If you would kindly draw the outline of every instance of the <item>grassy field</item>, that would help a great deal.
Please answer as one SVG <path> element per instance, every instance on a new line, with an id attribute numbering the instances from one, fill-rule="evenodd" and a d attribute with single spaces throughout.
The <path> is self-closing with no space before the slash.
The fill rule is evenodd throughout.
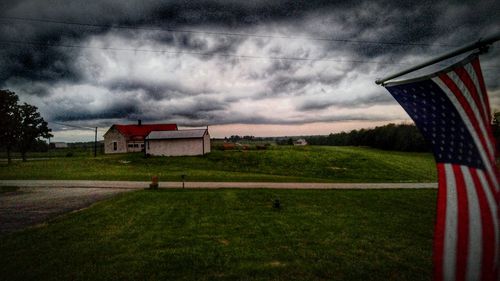
<path id="1" fill-rule="evenodd" d="M 435 209 L 435 190 L 429 190 L 178 190 L 151 191 L 144 190 L 120 195 L 108 201 L 98 203 L 88 209 L 61 217 L 41 226 L 0 238 L 0 280 L 431 280 L 432 230 Z M 283 207 L 279 210 L 272 208 L 272 201 L 279 197 Z"/>
<path id="2" fill-rule="evenodd" d="M 179 181 L 184 173 L 189 181 L 264 181 L 287 182 L 428 182 L 436 180 L 435 164 L 432 155 L 428 153 L 408 153 L 353 147 L 308 146 L 304 147 L 275 146 L 268 150 L 226 151 L 215 150 L 205 156 L 187 157 L 156 157 L 146 158 L 141 154 L 100 155 L 96 158 L 86 156 L 60 157 L 24 162 L 16 161 L 12 165 L 0 164 L 0 179 L 51 179 L 132 180 L 148 181 L 154 174 L 164 181 Z"/>

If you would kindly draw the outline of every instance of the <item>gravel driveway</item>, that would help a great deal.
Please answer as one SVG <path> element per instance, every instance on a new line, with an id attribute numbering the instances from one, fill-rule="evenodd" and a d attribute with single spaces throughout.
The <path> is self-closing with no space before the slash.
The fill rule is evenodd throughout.
<path id="1" fill-rule="evenodd" d="M 61 188 L 53 187 L 49 188 L 37 187 L 27 187 L 11 191 L 0 193 L 0 236 L 20 230 L 30 226 L 34 226 L 59 215 L 67 212 L 84 208 L 97 201 L 105 199 L 122 192 L 126 192 L 126 189 L 85 188 Z"/>

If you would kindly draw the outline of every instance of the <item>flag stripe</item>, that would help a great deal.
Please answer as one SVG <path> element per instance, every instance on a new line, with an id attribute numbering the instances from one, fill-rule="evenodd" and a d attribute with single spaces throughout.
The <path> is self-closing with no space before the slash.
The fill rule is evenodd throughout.
<path id="1" fill-rule="evenodd" d="M 446 72 L 439 72 L 434 75 L 395 84 L 386 87 L 415 122 L 425 138 L 431 143 L 437 164 L 439 184 L 434 246 L 434 280 L 500 280 L 499 270 L 500 256 L 500 173 L 497 168 L 496 161 L 497 149 L 491 126 L 491 110 L 478 57 L 474 55 L 459 63 Z"/>
<path id="2" fill-rule="evenodd" d="M 467 64 L 463 69 L 464 69 L 470 78 L 471 80 L 470 82 L 474 88 L 475 94 L 475 96 L 479 101 L 480 106 L 479 107 L 483 116 L 484 123 L 487 124 L 489 123 L 491 118 L 488 114 L 487 106 L 485 100 L 484 96 L 481 89 L 480 84 L 478 80 L 476 72 L 471 64 Z"/>
<path id="3" fill-rule="evenodd" d="M 478 80 L 478 75 L 476 70 L 472 64 L 466 64 L 465 69 L 469 74 L 474 84 L 482 105 L 485 117 L 484 118 L 484 122 L 487 129 L 487 136 L 493 148 L 493 162 L 496 158 L 498 154 L 496 145 L 496 141 L 493 135 L 491 127 L 491 117 L 489 106 L 488 98 L 482 88 L 483 83 L 480 82 L 483 80 Z M 498 180 L 498 170 L 496 176 Z"/>
<path id="4" fill-rule="evenodd" d="M 465 125 L 469 128 L 473 128 L 470 120 L 464 109 L 461 107 L 460 103 L 451 91 L 441 79 L 436 77 L 432 79 L 441 89 L 445 93 L 456 109 L 460 115 Z M 484 164 L 487 170 L 490 175 L 496 175 L 496 174 L 493 170 L 491 163 L 488 161 L 489 157 L 487 156 L 483 145 L 480 139 L 475 130 L 469 130 L 474 142 L 479 149 L 478 150 L 480 154 Z M 493 182 L 493 186 L 497 187 L 498 184 L 496 176 L 490 178 Z"/>
<path id="5" fill-rule="evenodd" d="M 468 230 L 468 248 L 467 263 L 466 280 L 472 281 L 479 280 L 481 271 L 482 247 L 481 215 L 479 201 L 476 192 L 476 187 L 468 167 L 464 166 L 459 166 L 464 180 L 464 188 L 466 192 L 466 196 L 468 205 L 468 219 L 469 223 Z"/>
<path id="6" fill-rule="evenodd" d="M 495 196 L 495 201 L 489 204 L 493 206 L 492 216 L 497 218 L 494 220 L 495 240 L 490 242 L 491 245 L 484 246 L 489 247 L 495 249 L 494 259 L 495 271 L 494 275 L 499 276 L 499 269 L 500 255 L 499 251 L 500 247 L 500 212 L 499 214 L 500 207 L 497 200 L 496 200 L 499 196 Z M 478 169 L 478 175 L 483 185 L 488 184 L 486 185 L 491 185 L 492 183 L 491 179 L 488 174 Z M 487 195 L 488 201 L 493 201 L 488 197 Z M 498 195 L 498 193 L 494 194 Z"/>
<path id="7" fill-rule="evenodd" d="M 475 130 L 481 141 L 486 151 L 489 158 L 485 161 L 491 161 L 494 157 L 492 148 L 490 143 L 486 139 L 485 137 L 487 134 L 485 129 L 483 123 L 480 122 L 481 118 L 475 105 L 475 103 L 472 99 L 470 94 L 460 79 L 455 73 L 451 72 L 451 73 L 440 75 L 445 83 L 457 98 L 461 106 L 465 111 L 471 121 L 472 127 L 468 130 Z"/>
<path id="8" fill-rule="evenodd" d="M 487 94 L 486 88 L 484 82 L 484 80 L 480 66 L 480 63 L 478 58 L 474 58 L 476 59 L 472 60 L 471 64 L 475 71 L 479 83 L 478 83 L 481 90 L 481 93 L 486 104 L 486 111 L 488 116 L 492 116 L 491 114 L 491 110 L 489 104 L 489 100 Z"/>
<path id="9" fill-rule="evenodd" d="M 439 180 L 438 182 L 437 211 L 435 228 L 434 249 L 434 280 L 443 280 L 443 264 L 444 266 L 443 257 L 444 250 L 445 244 L 445 224 L 446 220 L 447 206 L 446 201 L 448 197 L 447 194 L 447 182 L 446 177 L 445 164 L 441 163 L 437 163 L 438 178 Z"/>
<path id="10" fill-rule="evenodd" d="M 481 102 L 481 99 L 477 91 L 477 89 L 472 79 L 469 74 L 464 67 L 460 67 L 455 69 L 453 75 L 458 77 L 460 79 L 455 81 L 455 78 L 452 78 L 462 91 L 461 91 L 470 103 L 472 107 L 472 104 L 478 110 L 473 110 L 476 115 L 478 122 L 484 125 L 487 122 L 485 118 L 485 112 Z"/>
<path id="11" fill-rule="evenodd" d="M 455 84 L 455 88 L 452 82 L 448 82 L 451 84 L 447 84 L 452 92 L 457 96 L 460 104 L 466 113 L 469 118 L 470 122 L 473 126 L 472 127 L 468 126 L 471 134 L 478 136 L 481 142 L 482 146 L 477 143 L 475 144 L 479 147 L 485 149 L 487 148 L 489 159 L 482 159 L 486 166 L 494 166 L 495 160 L 495 153 L 494 146 L 491 142 L 491 138 L 485 136 L 492 135 L 487 132 L 492 130 L 488 127 L 488 130 L 484 128 L 484 124 L 481 122 L 477 113 L 478 112 L 476 107 L 473 107 L 474 103 L 475 102 L 470 99 L 465 98 L 471 94 L 466 90 L 458 77 L 452 73 L 450 76 L 452 77 L 451 79 Z M 496 180 L 498 179 L 498 171 L 491 168 L 487 168 L 493 178 Z M 489 186 L 494 190 L 495 190 L 495 186 Z M 467 100 L 460 99 L 460 96 Z M 471 112 L 476 113 L 474 116 Z M 457 84 L 461 86 L 462 87 L 458 87 Z M 455 104 L 456 107 L 460 105 Z M 466 118 L 464 115 L 462 118 Z"/>
<path id="12" fill-rule="evenodd" d="M 457 213 L 458 217 L 458 223 L 457 225 L 458 233 L 456 249 L 456 280 L 465 281 L 467 268 L 467 262 L 469 238 L 469 224 L 468 201 L 467 194 L 465 186 L 464 178 L 459 165 L 452 165 L 452 168 L 456 182 L 457 203 L 458 207 Z"/>
<path id="13" fill-rule="evenodd" d="M 447 194 L 446 203 L 445 237 L 444 244 L 443 262 L 444 280 L 455 280 L 456 257 L 458 220 L 457 215 L 458 210 L 457 201 L 457 193 L 455 179 L 453 172 L 452 165 L 450 164 L 444 164 L 446 179 L 446 190 Z"/>
<path id="14" fill-rule="evenodd" d="M 486 193 L 480 180 L 476 169 L 471 169 L 471 176 L 474 182 L 476 188 L 478 199 L 480 203 L 478 206 L 481 214 L 482 232 L 482 240 L 485 246 L 487 246 L 489 241 L 493 241 L 492 245 L 495 246 L 497 245 L 496 241 L 495 224 L 494 220 L 496 219 L 493 213 L 487 198 Z M 482 262 L 481 277 L 476 280 L 486 280 L 490 279 L 491 280 L 494 276 L 494 247 L 483 247 L 481 245 L 477 247 L 483 249 L 481 260 Z"/>

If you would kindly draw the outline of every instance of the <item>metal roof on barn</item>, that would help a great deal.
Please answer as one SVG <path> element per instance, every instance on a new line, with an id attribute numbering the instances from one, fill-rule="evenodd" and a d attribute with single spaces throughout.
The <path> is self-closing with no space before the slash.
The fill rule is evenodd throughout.
<path id="1" fill-rule="evenodd" d="M 207 129 L 190 129 L 192 130 L 188 130 L 166 131 L 153 131 L 145 138 L 148 140 L 173 139 L 184 139 L 199 138 L 203 138 L 207 132 L 208 134 Z"/>

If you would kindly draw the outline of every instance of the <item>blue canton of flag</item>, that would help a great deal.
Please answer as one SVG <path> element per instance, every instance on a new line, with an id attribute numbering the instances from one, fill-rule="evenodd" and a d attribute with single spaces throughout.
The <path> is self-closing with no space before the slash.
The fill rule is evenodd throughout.
<path id="1" fill-rule="evenodd" d="M 483 164 L 477 148 L 474 144 L 473 138 L 467 129 L 457 110 L 446 96 L 444 92 L 431 80 L 422 81 L 388 87 L 388 89 L 396 100 L 398 101 L 415 123 L 420 130 L 424 137 L 432 146 L 437 163 L 451 163 L 483 168 Z"/>

